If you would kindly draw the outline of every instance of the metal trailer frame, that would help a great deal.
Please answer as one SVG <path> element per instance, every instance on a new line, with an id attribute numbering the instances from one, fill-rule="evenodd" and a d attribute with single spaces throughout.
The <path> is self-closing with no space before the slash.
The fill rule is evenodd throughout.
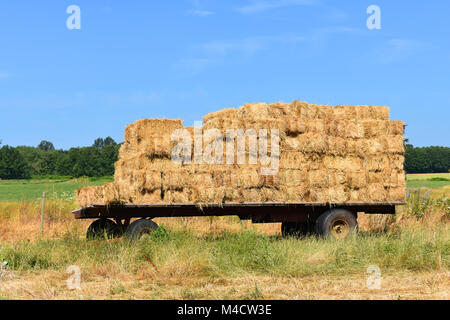
<path id="1" fill-rule="evenodd" d="M 368 214 L 395 214 L 396 210 L 396 206 L 406 204 L 402 202 L 356 202 L 336 203 L 314 202 L 289 203 L 269 202 L 259 202 L 255 203 L 224 203 L 196 204 L 192 203 L 186 204 L 181 203 L 167 204 L 121 204 L 109 205 L 95 204 L 73 211 L 75 219 L 114 219 L 119 226 L 125 228 L 129 225 L 132 218 L 138 218 L 151 219 L 159 217 L 183 217 L 206 216 L 237 216 L 242 220 L 251 220 L 255 223 L 275 223 L 279 222 L 292 223 L 298 223 L 314 221 L 323 213 L 332 209 L 344 209 L 350 211 L 356 215 L 361 212 Z"/>

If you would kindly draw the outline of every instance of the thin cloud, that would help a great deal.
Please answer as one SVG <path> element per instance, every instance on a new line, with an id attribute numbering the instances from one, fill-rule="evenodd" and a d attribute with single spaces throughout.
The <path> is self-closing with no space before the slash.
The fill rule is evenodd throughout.
<path id="1" fill-rule="evenodd" d="M 180 59 L 172 65 L 172 69 L 177 77 L 184 78 L 194 76 L 210 68 L 222 63 L 231 57 L 244 58 L 248 58 L 262 51 L 284 44 L 294 44 L 300 42 L 305 41 L 305 38 L 297 35 L 281 35 L 279 36 L 269 36 L 251 37 L 242 39 L 220 40 L 211 41 L 191 47 L 196 53 L 193 57 Z"/>
<path id="2" fill-rule="evenodd" d="M 270 36 L 250 37 L 242 39 L 226 40 L 216 40 L 205 43 L 199 46 L 203 53 L 209 56 L 225 56 L 234 53 L 243 54 L 247 56 L 252 55 L 262 50 L 270 48 L 275 44 L 294 44 L 305 40 L 305 37 L 294 35 L 282 35 L 278 36 Z"/>
<path id="3" fill-rule="evenodd" d="M 250 4 L 246 5 L 236 8 L 236 11 L 243 14 L 250 14 L 264 11 L 274 9 L 292 6 L 307 5 L 313 5 L 319 2 L 316 0 L 250 0 Z"/>
<path id="4" fill-rule="evenodd" d="M 401 61 L 415 55 L 421 51 L 426 48 L 426 44 L 415 40 L 405 39 L 391 39 L 379 50 L 378 50 L 376 55 L 375 60 L 380 63 L 389 63 Z"/>
<path id="5" fill-rule="evenodd" d="M 175 72 L 177 76 L 182 77 L 188 77 L 193 76 L 205 70 L 209 66 L 214 63 L 213 59 L 207 58 L 191 58 L 189 59 L 182 59 L 176 62 L 172 67 L 173 71 Z"/>
<path id="6" fill-rule="evenodd" d="M 204 10 L 188 10 L 187 13 L 193 15 L 202 17 L 209 16 L 215 14 L 215 12 Z"/>
<path id="7" fill-rule="evenodd" d="M 196 16 L 203 17 L 209 16 L 215 14 L 215 12 L 208 10 L 203 9 L 201 4 L 200 1 L 201 0 L 194 0 L 192 1 L 191 1 L 194 8 L 186 11 L 188 14 Z"/>
<path id="8" fill-rule="evenodd" d="M 0 78 L 9 78 L 11 75 L 9 73 L 5 72 L 0 72 Z"/>

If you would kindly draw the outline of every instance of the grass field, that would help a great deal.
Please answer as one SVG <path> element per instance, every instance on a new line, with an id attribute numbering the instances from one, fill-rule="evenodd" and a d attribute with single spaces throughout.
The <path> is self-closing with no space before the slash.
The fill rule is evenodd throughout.
<path id="1" fill-rule="evenodd" d="M 0 201 L 11 201 L 34 200 L 42 197 L 43 192 L 47 192 L 49 197 L 58 198 L 69 199 L 73 198 L 76 190 L 82 187 L 94 185 L 101 185 L 113 181 L 113 177 L 104 177 L 100 178 L 91 178 L 69 179 L 65 178 L 55 179 L 41 179 L 19 180 L 0 180 Z"/>
<path id="2" fill-rule="evenodd" d="M 232 217 L 160 218 L 155 220 L 160 226 L 157 232 L 134 243 L 126 241 L 86 241 L 85 233 L 90 221 L 74 220 L 70 212 L 78 206 L 73 200 L 62 197 L 51 197 L 46 206 L 43 235 L 39 233 L 40 219 L 40 201 L 0 201 L 0 261 L 8 261 L 7 267 L 0 270 L 0 299 L 282 299 L 448 299 L 450 288 L 450 200 L 431 193 L 410 189 L 408 199 L 408 206 L 400 207 L 397 216 L 359 215 L 360 233 L 343 241 L 327 240 L 310 237 L 302 239 L 280 237 L 280 224 L 258 225 Z M 105 181 L 39 181 L 32 191 L 39 195 L 42 185 L 68 184 L 64 192 L 73 192 L 78 183 L 99 183 Z M 66 286 L 70 275 L 66 269 L 74 264 L 81 270 L 81 290 L 71 290 Z M 368 286 L 374 270 L 379 270 L 381 282 L 379 289 Z M 1 181 L 2 187 L 20 186 L 20 181 Z M 412 176 L 410 181 L 426 181 L 430 178 Z"/>
<path id="3" fill-rule="evenodd" d="M 450 173 L 443 173 L 441 174 L 411 174 L 407 175 L 407 187 L 414 189 L 421 188 L 425 188 L 429 189 L 436 195 L 442 197 L 450 197 Z"/>

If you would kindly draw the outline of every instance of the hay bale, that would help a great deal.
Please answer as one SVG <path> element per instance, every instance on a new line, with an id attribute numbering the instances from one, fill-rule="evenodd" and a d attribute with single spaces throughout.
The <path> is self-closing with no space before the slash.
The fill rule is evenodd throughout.
<path id="1" fill-rule="evenodd" d="M 194 137 L 194 127 L 184 128 L 180 120 L 157 119 L 142 119 L 126 127 L 125 140 L 119 151 L 119 158 L 115 165 L 115 182 L 106 186 L 81 189 L 77 194 L 80 204 L 121 202 L 142 203 L 153 203 L 157 202 L 174 203 L 182 202 L 205 203 L 279 201 L 294 202 L 402 201 L 404 197 L 404 149 L 403 140 L 404 124 L 400 121 L 389 121 L 389 108 L 368 106 L 321 106 L 298 101 L 289 104 L 281 103 L 269 104 L 263 103 L 247 104 L 235 109 L 231 108 L 208 114 L 203 119 L 204 125 L 199 132 L 204 133 L 210 129 L 218 129 L 219 138 L 223 148 L 219 151 L 224 164 L 187 163 L 179 164 L 171 160 L 172 149 L 177 142 L 170 141 L 174 130 L 185 128 Z M 251 149 L 247 141 L 243 151 L 245 155 L 244 163 L 237 163 L 237 144 L 234 140 L 233 164 L 227 164 L 226 135 L 229 129 L 253 130 L 259 135 L 260 129 L 278 129 L 280 140 L 279 171 L 273 176 L 261 176 L 262 163 L 249 163 L 250 156 L 255 160 L 258 156 L 257 150 Z M 209 149 L 214 138 L 202 139 L 202 148 L 215 155 L 216 150 Z M 258 136 L 256 142 L 259 148 L 266 143 L 269 151 L 271 147 L 271 139 Z M 192 148 L 191 157 L 195 154 Z"/>
<path id="2" fill-rule="evenodd" d="M 232 108 L 227 108 L 229 109 L 223 109 L 216 112 L 209 113 L 203 117 L 203 122 L 205 126 L 208 122 L 209 122 L 218 118 L 222 119 L 226 118 L 228 119 L 229 118 L 233 119 L 237 117 L 237 113 L 236 109 Z"/>
<path id="3" fill-rule="evenodd" d="M 305 133 L 294 137 L 290 136 L 285 137 L 281 142 L 281 146 L 282 150 L 303 152 L 304 153 L 325 153 L 327 149 L 328 144 L 327 143 L 327 138 L 325 135 L 316 133 Z"/>
<path id="4" fill-rule="evenodd" d="M 339 156 L 325 155 L 323 158 L 323 163 L 322 161 L 323 168 L 329 170 L 329 169 L 334 170 L 362 170 L 363 168 L 363 160 L 357 156 L 346 156 L 348 157 Z"/>
<path id="5" fill-rule="evenodd" d="M 258 103 L 246 104 L 242 106 L 237 109 L 236 114 L 238 118 L 249 118 L 253 119 L 268 118 L 278 118 L 287 115 L 287 111 L 288 105 L 280 102 L 274 104 Z"/>
<path id="6" fill-rule="evenodd" d="M 368 178 L 367 173 L 365 170 L 348 170 L 350 171 L 345 171 L 345 185 L 352 189 L 359 189 L 367 186 L 368 182 Z"/>
<path id="7" fill-rule="evenodd" d="M 128 136 L 130 137 L 130 140 L 124 140 L 132 144 L 137 143 L 141 140 L 146 140 L 154 136 L 168 136 L 170 141 L 170 136 L 175 130 L 184 128 L 181 120 L 161 119 L 143 119 L 135 122 L 135 125 Z"/>

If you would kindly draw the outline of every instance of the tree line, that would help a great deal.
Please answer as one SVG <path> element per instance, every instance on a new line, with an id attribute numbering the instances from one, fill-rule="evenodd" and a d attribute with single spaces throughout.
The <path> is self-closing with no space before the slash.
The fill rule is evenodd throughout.
<path id="1" fill-rule="evenodd" d="M 28 179 L 34 176 L 45 176 L 52 175 L 61 176 L 80 177 L 85 176 L 92 177 L 109 176 L 114 174 L 114 163 L 117 161 L 120 144 L 116 143 L 111 137 L 101 138 L 96 139 L 91 147 L 86 147 L 72 148 L 68 150 L 56 150 L 51 142 L 47 141 L 43 141 L 36 147 L 22 146 L 12 147 L 6 145 L 0 148 L 0 179 Z M 406 142 L 406 146 L 405 163 L 404 168 L 407 173 L 446 173 L 450 171 L 450 148 L 434 146 L 430 147 L 416 147 Z"/>
<path id="2" fill-rule="evenodd" d="M 404 166 L 406 173 L 445 173 L 450 172 L 450 148 L 446 147 L 435 146 L 425 147 L 415 147 L 410 144 L 406 144 L 405 162 Z"/>
<path id="3" fill-rule="evenodd" d="M 92 177 L 109 176 L 114 174 L 114 163 L 117 161 L 120 144 L 116 143 L 111 137 L 101 138 L 96 139 L 93 145 L 89 147 L 70 148 L 69 150 L 56 150 L 51 142 L 47 141 L 42 141 L 37 147 L 23 146 L 12 147 L 7 145 L 0 147 L 0 179 L 28 179 L 34 176 L 45 176 L 52 175 L 61 176 L 80 177 L 85 176 Z"/>

